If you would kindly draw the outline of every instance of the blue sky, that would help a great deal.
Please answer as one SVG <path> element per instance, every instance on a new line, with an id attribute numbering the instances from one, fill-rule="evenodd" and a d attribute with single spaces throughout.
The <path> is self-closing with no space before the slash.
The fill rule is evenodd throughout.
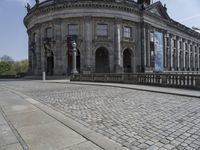
<path id="1" fill-rule="evenodd" d="M 23 24 L 23 19 L 26 14 L 26 10 L 24 6 L 25 6 L 28 1 L 32 4 L 36 1 L 34 0 L 0 0 L 0 21 L 1 19 L 0 26 L 0 57 L 4 55 L 8 55 L 12 57 L 13 59 L 18 60 L 26 59 L 28 54 L 28 46 L 27 35 L 26 30 Z M 168 9 L 168 13 L 172 19 L 176 20 L 189 27 L 195 26 L 200 27 L 200 0 L 161 0 L 161 2 L 166 4 Z M 158 0 L 154 0 L 155 3 Z"/>

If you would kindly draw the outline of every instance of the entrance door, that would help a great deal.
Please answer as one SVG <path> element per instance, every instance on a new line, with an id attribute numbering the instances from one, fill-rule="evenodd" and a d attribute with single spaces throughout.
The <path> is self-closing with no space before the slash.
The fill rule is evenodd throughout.
<path id="1" fill-rule="evenodd" d="M 96 51 L 95 58 L 96 62 L 95 66 L 97 74 L 98 73 L 108 73 L 110 72 L 109 63 L 109 54 L 107 49 L 105 48 L 98 48 Z"/>

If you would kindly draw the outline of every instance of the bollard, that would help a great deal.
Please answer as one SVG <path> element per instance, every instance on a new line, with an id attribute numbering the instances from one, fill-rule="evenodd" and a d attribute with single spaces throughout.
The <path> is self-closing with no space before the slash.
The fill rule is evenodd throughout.
<path id="1" fill-rule="evenodd" d="M 47 80 L 46 79 L 46 74 L 47 73 L 43 72 L 43 81 Z"/>

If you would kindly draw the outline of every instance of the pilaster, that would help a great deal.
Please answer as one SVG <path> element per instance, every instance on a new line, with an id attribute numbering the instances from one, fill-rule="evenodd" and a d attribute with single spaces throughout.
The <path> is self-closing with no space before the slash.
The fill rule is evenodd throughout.
<path id="1" fill-rule="evenodd" d="M 199 72 L 200 66 L 200 45 L 198 45 L 197 48 L 197 69 Z"/>
<path id="2" fill-rule="evenodd" d="M 147 52 L 146 56 L 147 54 L 146 58 L 147 56 L 146 63 L 147 67 L 150 67 L 150 61 L 151 57 L 150 54 L 151 56 L 150 51 L 150 31 L 148 28 L 147 33 Z"/>
<path id="3" fill-rule="evenodd" d="M 62 60 L 61 43 L 61 21 L 60 19 L 56 19 L 55 21 L 54 19 L 53 30 L 53 49 L 52 49 L 54 53 L 54 73 L 55 75 L 59 75 L 63 74 Z"/>
<path id="4" fill-rule="evenodd" d="M 189 41 L 188 44 L 188 68 L 187 68 L 189 72 L 191 68 L 191 41 Z"/>
<path id="5" fill-rule="evenodd" d="M 174 49 L 173 42 L 173 38 L 174 38 L 172 34 L 170 34 L 170 43 L 169 47 L 170 55 L 170 70 L 173 71 L 174 69 L 174 63 L 173 65 L 174 59 L 174 55 L 173 57 L 174 53 Z"/>
<path id="6" fill-rule="evenodd" d="M 85 68 L 83 68 L 87 71 L 91 71 L 91 58 L 92 54 L 91 56 L 92 50 L 92 18 L 91 16 L 87 16 L 86 18 L 85 16 L 84 22 L 85 20 L 84 25 L 84 30 L 85 46 Z"/>
<path id="7" fill-rule="evenodd" d="M 192 68 L 194 72 L 196 69 L 196 60 L 197 62 L 196 57 L 196 44 L 194 43 L 192 43 L 193 57 L 193 68 Z"/>
<path id="8" fill-rule="evenodd" d="M 43 41 L 45 37 L 45 27 L 41 27 L 40 33 L 41 35 L 41 40 L 40 38 L 41 46 L 41 60 L 42 72 L 46 72 L 46 58 L 44 45 L 44 41 Z"/>
<path id="9" fill-rule="evenodd" d="M 183 68 L 182 68 L 184 72 L 186 68 L 186 40 L 184 38 L 183 43 Z"/>
<path id="10" fill-rule="evenodd" d="M 180 41 L 181 41 L 180 37 L 175 38 L 177 39 L 176 49 L 177 53 L 177 69 L 179 72 L 180 68 L 180 50 L 181 52 L 180 47 L 181 49 L 180 43 L 181 45 Z"/>
<path id="11" fill-rule="evenodd" d="M 123 69 L 122 65 L 121 50 L 121 25 L 122 19 L 120 18 L 115 18 L 115 27 L 114 36 L 115 34 L 114 38 L 115 48 L 114 54 L 115 52 L 115 59 L 114 57 L 115 62 L 114 60 L 115 64 L 115 73 L 122 73 Z"/>
<path id="12" fill-rule="evenodd" d="M 168 66 L 168 56 L 167 58 L 168 54 L 168 42 L 167 44 L 168 40 L 167 40 L 169 36 L 166 32 L 165 34 L 164 37 L 164 68 L 167 68 Z"/>

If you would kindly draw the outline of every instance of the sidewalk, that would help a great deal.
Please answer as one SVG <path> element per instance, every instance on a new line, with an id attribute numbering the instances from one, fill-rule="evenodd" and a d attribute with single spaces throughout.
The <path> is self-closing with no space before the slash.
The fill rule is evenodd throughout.
<path id="1" fill-rule="evenodd" d="M 0 149 L 3 150 L 53 150 L 99 150 L 106 149 L 113 150 L 125 150 L 125 148 L 118 144 L 110 141 L 102 136 L 97 134 L 90 130 L 88 130 L 81 126 L 77 123 L 67 118 L 63 115 L 40 103 L 22 94 L 12 90 L 0 87 Z M 83 133 L 81 135 L 77 133 Z"/>
<path id="2" fill-rule="evenodd" d="M 184 96 L 186 96 L 200 98 L 200 91 L 187 89 L 172 88 L 168 87 L 163 87 L 151 86 L 139 85 L 129 84 L 111 83 L 93 82 L 81 82 L 65 80 L 48 80 L 44 82 L 60 83 L 77 84 L 88 85 L 105 86 L 116 87 L 121 88 L 125 88 L 129 89 L 138 90 L 146 91 L 159 93 L 170 94 Z"/>

